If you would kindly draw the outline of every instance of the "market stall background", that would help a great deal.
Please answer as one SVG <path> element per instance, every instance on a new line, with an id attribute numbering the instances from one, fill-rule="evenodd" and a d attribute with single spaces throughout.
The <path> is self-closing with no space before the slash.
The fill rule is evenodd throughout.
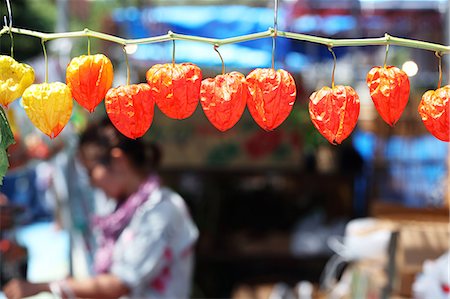
<path id="1" fill-rule="evenodd" d="M 436 58 L 432 52 L 391 46 L 389 58 L 390 63 L 399 67 L 406 61 L 413 61 L 420 67 L 417 75 L 409 78 L 413 87 L 406 111 L 394 128 L 387 127 L 376 113 L 367 90 L 365 75 L 373 65 L 380 65 L 384 58 L 384 46 L 335 48 L 338 59 L 338 83 L 353 85 L 361 98 L 361 113 L 357 129 L 348 140 L 338 147 L 329 145 L 313 128 L 307 112 L 307 99 L 312 92 L 323 85 L 329 85 L 332 65 L 331 55 L 325 46 L 279 38 L 277 42 L 275 67 L 291 71 L 297 82 L 297 101 L 287 121 L 273 132 L 264 132 L 254 122 L 247 111 L 234 128 L 225 133 L 218 132 L 207 120 L 199 106 L 191 119 L 180 121 L 170 120 L 158 111 L 146 137 L 160 142 L 165 154 L 162 173 L 166 181 L 189 201 L 195 219 L 201 230 L 195 283 L 198 292 L 206 297 L 229 296 L 238 283 L 285 281 L 292 284 L 300 280 L 318 281 L 324 265 L 332 253 L 324 241 L 328 235 L 342 233 L 345 221 L 356 217 L 368 215 L 372 206 L 380 201 L 418 208 L 439 208 L 443 206 L 448 185 L 448 145 L 434 138 L 424 128 L 415 109 L 424 90 L 435 89 L 438 76 Z M 78 1 L 57 1 L 55 6 L 36 1 L 13 1 L 15 26 L 38 30 L 55 31 L 79 30 L 84 27 L 128 38 L 137 38 L 165 34 L 169 30 L 178 33 L 221 38 L 263 31 L 273 25 L 273 3 L 264 1 L 238 2 L 228 5 L 215 1 L 160 2 L 136 1 Z M 279 29 L 337 38 L 352 38 L 390 34 L 448 45 L 448 3 L 441 1 L 333 1 L 286 1 L 280 3 Z M 227 70 L 239 70 L 245 73 L 256 67 L 270 67 L 272 44 L 271 38 L 220 47 Z M 133 82 L 144 81 L 146 71 L 151 64 L 169 62 L 172 58 L 172 42 L 139 46 L 130 57 Z M 211 46 L 199 43 L 176 41 L 176 60 L 195 62 L 204 69 L 204 78 L 220 73 L 220 60 Z M 54 80 L 64 81 L 64 70 L 70 58 L 86 52 L 86 42 L 63 39 L 52 42 L 50 47 L 51 67 Z M 16 56 L 30 61 L 42 82 L 43 72 L 40 43 L 16 37 Z M 102 41 L 93 40 L 92 48 L 111 57 L 115 67 L 115 86 L 125 82 L 126 72 L 121 48 Z M 20 14 L 20 8 L 40 11 L 42 24 L 30 21 L 26 14 Z M 80 111 L 73 116 L 81 121 L 72 123 L 82 126 L 86 119 L 102 114 L 103 107 L 99 107 L 94 115 L 87 115 Z M 9 53 L 9 40 L 2 36 L 1 53 Z M 303 246 L 295 245 L 293 236 L 297 236 Z M 44 143 L 51 147 L 53 142 L 41 136 Z M 20 39 L 32 46 L 20 46 Z"/>

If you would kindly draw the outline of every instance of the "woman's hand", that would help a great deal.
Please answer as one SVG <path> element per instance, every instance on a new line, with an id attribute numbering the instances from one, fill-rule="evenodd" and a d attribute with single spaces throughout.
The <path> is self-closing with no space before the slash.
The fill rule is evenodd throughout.
<path id="1" fill-rule="evenodd" d="M 68 279 L 64 280 L 65 288 L 60 289 L 67 299 L 68 294 L 67 289 L 69 289 L 72 296 L 83 298 L 119 298 L 129 293 L 129 289 L 117 276 L 110 274 L 102 274 L 95 277 L 81 280 Z M 3 289 L 5 296 L 9 299 L 19 299 L 35 295 L 42 292 L 50 292 L 50 287 L 48 283 L 32 283 L 18 279 L 10 280 Z"/>
<path id="2" fill-rule="evenodd" d="M 3 291 L 5 295 L 8 299 L 19 299 L 35 295 L 41 292 L 48 291 L 48 288 L 46 284 L 41 284 L 31 283 L 23 280 L 17 279 L 13 279 L 4 286 Z"/>

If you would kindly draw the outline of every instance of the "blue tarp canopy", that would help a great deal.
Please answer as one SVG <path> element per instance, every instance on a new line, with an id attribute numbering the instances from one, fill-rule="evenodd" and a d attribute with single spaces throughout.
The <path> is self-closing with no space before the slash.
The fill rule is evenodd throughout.
<path id="1" fill-rule="evenodd" d="M 214 38 L 225 38 L 265 31 L 273 25 L 274 17 L 272 8 L 252 7 L 236 5 L 228 6 L 165 6 L 142 8 L 131 7 L 116 9 L 113 13 L 113 20 L 123 28 L 125 35 L 129 38 L 140 38 L 165 34 L 170 30 L 176 33 Z M 272 58 L 272 38 L 265 38 L 257 40 L 221 46 L 219 50 L 224 59 L 226 67 L 239 68 L 270 67 Z M 189 41 L 176 41 L 176 62 L 188 61 L 202 65 L 213 66 L 220 66 L 221 62 L 212 45 Z M 308 63 L 307 56 L 293 49 L 293 41 L 283 38 L 278 38 L 276 42 L 276 67 L 283 67 L 287 64 L 293 67 L 300 67 Z M 131 58 L 138 60 L 160 62 L 167 62 L 172 60 L 172 42 L 140 45 L 137 51 Z M 284 17 L 284 10 L 280 9 L 278 13 L 278 30 L 285 30 Z"/>

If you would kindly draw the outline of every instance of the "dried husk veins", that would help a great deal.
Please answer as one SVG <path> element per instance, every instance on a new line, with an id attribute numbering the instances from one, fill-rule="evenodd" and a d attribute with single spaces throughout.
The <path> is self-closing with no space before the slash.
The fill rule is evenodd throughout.
<path id="1" fill-rule="evenodd" d="M 450 140 L 450 92 L 450 84 L 436 90 L 430 90 L 425 92 L 419 105 L 418 110 L 422 120 L 425 126 L 430 133 L 437 138 L 443 141 L 449 142 Z"/>
<path id="2" fill-rule="evenodd" d="M 169 63 L 167 64 L 157 64 L 153 66 L 147 71 L 146 76 L 147 82 L 151 88 L 151 92 L 159 109 L 167 116 L 174 119 L 184 119 L 190 117 L 194 112 L 198 104 L 199 100 L 202 77 L 202 73 L 200 68 L 194 64 L 190 63 L 175 64 Z"/>
<path id="3" fill-rule="evenodd" d="M 51 138 L 56 138 L 69 121 L 72 113 L 73 102 L 70 88 L 65 83 L 58 82 L 34 84 L 25 90 L 22 97 L 23 99 L 23 105 L 27 115 L 35 126 Z"/>
<path id="4" fill-rule="evenodd" d="M 253 118 L 258 125 L 266 131 L 270 131 L 282 124 L 289 115 L 295 102 L 296 96 L 296 88 L 294 79 L 288 72 L 282 69 L 276 71 L 273 69 L 265 68 L 263 69 L 256 69 L 247 75 L 247 80 L 251 97 L 248 99 L 247 106 Z"/>
<path id="5" fill-rule="evenodd" d="M 111 88 L 106 95 L 105 100 L 105 106 L 108 116 L 115 127 L 124 135 L 130 138 L 135 139 L 144 135 L 150 127 L 153 120 L 154 112 L 154 101 L 151 95 L 149 85 L 144 83 L 142 84 L 137 84 L 120 86 L 116 88 Z"/>
<path id="6" fill-rule="evenodd" d="M 382 67 L 378 66 L 372 68 L 369 72 L 366 79 L 370 91 L 371 97 L 378 112 L 384 121 L 392 127 L 400 118 L 407 104 L 410 91 L 410 85 L 408 77 L 405 72 L 394 66 L 390 66 Z"/>
<path id="7" fill-rule="evenodd" d="M 352 87 L 347 86 L 338 85 L 332 88 L 326 86 L 315 92 L 310 96 L 309 109 L 310 117 L 314 125 L 321 134 L 332 144 L 339 144 L 349 136 L 357 124 L 360 108 L 360 102 L 357 94 Z"/>
<path id="8" fill-rule="evenodd" d="M 30 86 L 34 82 L 35 78 L 34 71 L 32 67 L 26 64 L 17 62 L 16 60 L 9 56 L 4 55 L 0 55 L 0 104 L 6 107 L 16 99 L 21 97 L 26 88 Z"/>
<path id="9" fill-rule="evenodd" d="M 204 112 L 209 121 L 219 130 L 223 132 L 233 127 L 240 119 L 245 109 L 249 95 L 248 86 L 244 75 L 238 72 L 231 72 L 226 74 L 216 76 L 215 78 L 208 78 L 203 80 L 202 82 L 200 94 L 200 102 Z"/>

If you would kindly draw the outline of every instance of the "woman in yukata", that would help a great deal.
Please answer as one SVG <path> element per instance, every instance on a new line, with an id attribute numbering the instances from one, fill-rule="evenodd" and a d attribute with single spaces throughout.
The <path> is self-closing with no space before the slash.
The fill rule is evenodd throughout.
<path id="1" fill-rule="evenodd" d="M 156 146 L 147 143 L 143 138 L 132 140 L 119 133 L 107 119 L 88 127 L 80 139 L 80 147 L 79 152 L 82 163 L 88 172 L 92 185 L 103 190 L 108 197 L 115 199 L 117 205 L 113 212 L 103 216 L 95 216 L 93 220 L 93 229 L 98 238 L 98 247 L 94 257 L 95 277 L 84 279 L 68 279 L 46 283 L 33 283 L 21 280 L 12 280 L 2 289 L 7 298 L 13 299 L 27 297 L 43 292 L 50 292 L 61 298 L 165 298 L 189 298 L 193 267 L 193 248 L 198 237 L 198 231 L 190 216 L 184 201 L 179 195 L 161 185 L 158 177 L 155 172 L 160 158 L 160 153 Z"/>

